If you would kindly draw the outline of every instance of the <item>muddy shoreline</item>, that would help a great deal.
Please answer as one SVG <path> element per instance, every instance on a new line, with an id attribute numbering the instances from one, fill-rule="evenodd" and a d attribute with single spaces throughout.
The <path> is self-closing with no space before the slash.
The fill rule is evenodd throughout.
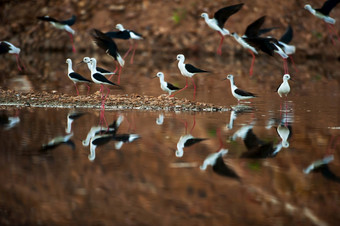
<path id="1" fill-rule="evenodd" d="M 161 95 L 157 97 L 134 94 L 126 94 L 122 95 L 109 95 L 105 104 L 105 110 L 133 110 L 156 111 L 179 111 L 186 112 L 184 111 L 195 112 L 215 112 L 228 111 L 231 109 L 226 106 L 219 106 L 208 103 L 204 103 L 192 101 L 185 99 L 181 99 L 174 97 L 169 97 L 166 95 Z M 38 107 L 51 108 L 76 108 L 101 109 L 100 94 L 101 93 L 97 92 L 89 96 L 84 95 L 76 96 L 72 96 L 65 94 L 42 92 L 21 93 L 8 90 L 0 90 L 0 106 Z"/>

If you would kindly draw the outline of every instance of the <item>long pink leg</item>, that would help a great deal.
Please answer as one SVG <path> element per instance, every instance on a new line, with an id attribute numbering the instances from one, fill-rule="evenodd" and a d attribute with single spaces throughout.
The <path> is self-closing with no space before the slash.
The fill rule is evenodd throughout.
<path id="1" fill-rule="evenodd" d="M 218 49 L 217 50 L 217 54 L 220 55 L 222 54 L 222 45 L 224 40 L 224 36 L 219 32 L 218 32 L 221 37 L 221 38 Z"/>
<path id="2" fill-rule="evenodd" d="M 79 91 L 78 91 L 76 83 L 74 83 L 75 89 L 76 87 L 77 94 L 79 97 Z"/>
<path id="3" fill-rule="evenodd" d="M 90 86 L 87 84 L 86 84 L 88 88 L 87 96 L 88 95 L 89 95 L 90 90 Z"/>
<path id="4" fill-rule="evenodd" d="M 196 124 L 195 115 L 193 117 L 193 125 L 190 131 L 190 135 L 192 133 L 193 129 L 194 129 Z"/>
<path id="5" fill-rule="evenodd" d="M 76 51 L 73 40 L 73 35 L 70 33 L 68 33 L 69 35 L 72 46 L 72 52 L 75 53 Z"/>
<path id="6" fill-rule="evenodd" d="M 170 96 L 170 97 L 174 97 L 174 96 L 188 87 L 188 78 L 186 78 L 186 83 L 185 87 L 184 87 L 178 91 L 171 95 Z"/>
<path id="7" fill-rule="evenodd" d="M 137 47 L 137 43 L 134 43 L 133 50 L 133 52 L 130 60 L 130 64 L 133 64 L 135 52 Z"/>
<path id="8" fill-rule="evenodd" d="M 333 25 L 326 23 L 326 25 L 328 29 L 329 35 L 331 39 L 333 45 L 334 45 L 336 44 L 334 39 L 333 36 L 334 35 L 336 36 L 339 41 L 340 41 L 340 39 L 338 35 L 337 34 L 337 33 L 334 28 Z"/>
<path id="9" fill-rule="evenodd" d="M 333 24 L 329 24 L 330 29 L 331 29 L 336 37 L 337 37 L 338 41 L 340 41 L 340 39 L 339 35 L 338 35 L 336 30 Z"/>
<path id="10" fill-rule="evenodd" d="M 21 69 L 20 64 L 19 56 L 20 55 L 16 54 L 16 58 L 18 70 L 21 71 L 22 71 L 22 67 Z"/>
<path id="11" fill-rule="evenodd" d="M 119 64 L 118 78 L 117 83 L 119 86 L 120 82 L 120 77 L 122 68 Z"/>
<path id="12" fill-rule="evenodd" d="M 284 73 L 287 74 L 290 72 L 288 70 L 287 59 L 283 58 L 283 59 Z"/>
<path id="13" fill-rule="evenodd" d="M 133 47 L 133 46 L 130 42 L 130 46 L 128 50 L 123 57 L 124 61 L 125 59 Z"/>
<path id="14" fill-rule="evenodd" d="M 254 75 L 253 74 L 253 68 L 255 60 L 255 55 L 250 49 L 249 52 L 250 52 L 252 56 L 252 60 L 251 65 L 249 72 L 250 76 Z"/>
<path id="15" fill-rule="evenodd" d="M 194 87 L 194 92 L 193 101 L 195 101 L 196 93 L 196 87 L 193 76 L 192 78 L 192 82 Z"/>
<path id="16" fill-rule="evenodd" d="M 293 67 L 296 73 L 298 72 L 298 70 L 295 64 L 292 56 L 290 54 L 289 56 L 290 61 L 291 60 Z"/>
<path id="17" fill-rule="evenodd" d="M 116 60 L 115 63 L 116 67 L 113 73 L 109 78 L 110 81 L 113 76 L 114 75 L 115 75 L 118 69 L 119 65 L 117 64 L 119 64 Z"/>

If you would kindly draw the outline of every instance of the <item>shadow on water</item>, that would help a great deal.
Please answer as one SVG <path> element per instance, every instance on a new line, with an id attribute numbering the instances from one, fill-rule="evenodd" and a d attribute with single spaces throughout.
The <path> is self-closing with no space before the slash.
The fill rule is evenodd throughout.
<path id="1" fill-rule="evenodd" d="M 199 222 L 206 224 L 213 221 L 217 223 L 247 224 L 255 219 L 258 223 L 274 222 L 279 213 L 282 223 L 301 223 L 322 225 L 338 223 L 338 206 L 340 166 L 337 151 L 340 147 L 339 110 L 333 103 L 339 103 L 339 92 L 332 94 L 333 99 L 329 101 L 327 92 L 298 96 L 293 92 L 286 98 L 279 98 L 276 93 L 265 95 L 240 105 L 233 105 L 238 102 L 233 98 L 227 100 L 232 106 L 232 111 L 216 113 L 195 113 L 124 111 L 120 112 L 66 109 L 37 109 L 27 108 L 2 110 L 0 131 L 2 147 L 0 154 L 2 206 L 8 219 L 18 215 L 26 216 L 19 220 L 11 219 L 19 224 L 41 222 L 99 224 L 109 224 L 113 221 L 124 224 L 130 221 L 142 224 L 177 224 Z"/>

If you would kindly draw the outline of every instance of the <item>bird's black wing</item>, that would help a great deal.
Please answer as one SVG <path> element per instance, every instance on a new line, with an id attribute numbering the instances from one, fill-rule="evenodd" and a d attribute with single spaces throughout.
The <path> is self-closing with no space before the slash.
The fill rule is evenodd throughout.
<path id="1" fill-rule="evenodd" d="M 252 23 L 248 25 L 246 29 L 245 34 L 248 38 L 257 37 L 259 34 L 260 27 L 262 26 L 265 21 L 266 16 L 263 16 L 261 17 Z"/>
<path id="2" fill-rule="evenodd" d="M 188 147 L 192 145 L 202 141 L 207 140 L 207 138 L 192 138 L 190 139 L 189 139 L 185 142 L 184 147 Z"/>
<path id="3" fill-rule="evenodd" d="M 240 89 L 236 89 L 235 92 L 237 94 L 243 96 L 250 96 L 255 97 L 256 95 L 250 92 L 245 91 Z"/>
<path id="4" fill-rule="evenodd" d="M 328 179 L 339 183 L 340 181 L 340 177 L 334 174 L 329 168 L 328 164 L 324 164 L 322 165 L 318 168 L 318 169 L 324 177 Z"/>
<path id="5" fill-rule="evenodd" d="M 340 1 L 340 0 L 329 0 L 325 1 L 325 2 L 321 8 L 317 9 L 314 9 L 317 11 L 323 14 L 324 15 L 328 16 L 330 12 Z"/>
<path id="6" fill-rule="evenodd" d="M 105 50 L 107 54 L 108 54 L 116 59 L 117 59 L 117 53 L 118 49 L 116 43 L 109 37 L 100 31 L 96 29 L 92 29 L 91 32 L 91 34 L 96 44 L 101 48 Z"/>
<path id="7" fill-rule="evenodd" d="M 293 37 L 293 30 L 291 26 L 289 25 L 286 30 L 285 32 L 279 40 L 280 41 L 286 44 L 288 44 L 290 41 L 291 43 L 291 41 Z"/>
<path id="8" fill-rule="evenodd" d="M 209 72 L 198 68 L 197 68 L 194 66 L 190 64 L 185 64 L 185 67 L 188 72 L 193 73 L 200 73 Z"/>
<path id="9" fill-rule="evenodd" d="M 107 143 L 111 140 L 113 139 L 113 135 L 107 134 L 103 134 L 102 136 L 95 138 L 97 139 L 92 140 L 92 144 L 95 145 L 103 145 Z"/>
<path id="10" fill-rule="evenodd" d="M 248 150 L 251 150 L 260 146 L 263 142 L 254 134 L 252 129 L 249 129 L 246 134 L 246 136 L 245 136 L 243 141 L 245 145 Z"/>
<path id="11" fill-rule="evenodd" d="M 101 82 L 116 86 L 120 86 L 116 84 L 107 79 L 106 77 L 99 73 L 95 73 L 94 75 L 93 73 L 93 78 Z"/>
<path id="12" fill-rule="evenodd" d="M 113 72 L 107 70 L 100 67 L 96 67 L 96 70 L 101 73 L 112 73 L 113 75 Z"/>
<path id="13" fill-rule="evenodd" d="M 123 31 L 115 31 L 107 32 L 104 34 L 111 38 L 122 39 L 126 40 L 131 38 L 130 37 L 129 31 L 125 30 Z"/>
<path id="14" fill-rule="evenodd" d="M 235 171 L 230 168 L 225 164 L 222 156 L 219 156 L 216 160 L 215 164 L 212 167 L 213 171 L 220 175 L 237 179 L 239 180 L 240 178 L 236 173 Z"/>
<path id="15" fill-rule="evenodd" d="M 77 119 L 86 114 L 85 112 L 72 112 L 74 113 L 70 113 L 68 116 L 68 118 L 73 119 L 73 120 Z"/>
<path id="16" fill-rule="evenodd" d="M 1 42 L 0 45 L 0 54 L 3 54 L 8 53 L 9 49 L 10 51 L 10 45 L 9 47 L 8 43 L 4 42 Z"/>
<path id="17" fill-rule="evenodd" d="M 175 86 L 170 83 L 167 83 L 167 88 L 169 88 L 171 90 L 178 90 L 181 89 Z"/>
<path id="18" fill-rule="evenodd" d="M 277 40 L 275 43 L 275 39 L 271 38 L 257 37 L 254 37 L 250 38 L 244 38 L 246 42 L 257 49 L 259 49 L 264 52 L 271 56 L 275 55 L 274 54 L 274 50 L 277 48 L 271 43 L 274 41 L 274 43 L 278 45 Z"/>
<path id="19" fill-rule="evenodd" d="M 269 27 L 271 28 L 267 28 L 259 29 L 258 34 L 258 36 L 262 36 L 261 35 L 269 32 L 273 30 L 278 29 L 278 27 Z"/>
<path id="20" fill-rule="evenodd" d="M 76 19 L 76 17 L 74 14 L 70 19 L 62 21 L 59 22 L 62 24 L 63 24 L 71 26 L 75 23 Z"/>
<path id="21" fill-rule="evenodd" d="M 214 18 L 217 20 L 219 28 L 223 28 L 226 21 L 229 17 L 237 12 L 242 8 L 243 4 L 243 3 L 239 4 L 238 4 L 225 7 L 220 9 L 216 12 L 215 11 Z"/>
<path id="22" fill-rule="evenodd" d="M 73 72 L 68 75 L 73 79 L 78 80 L 76 81 L 87 82 L 91 83 L 93 82 L 85 78 L 79 74 L 75 72 Z"/>
<path id="23" fill-rule="evenodd" d="M 37 19 L 44 21 L 51 22 L 60 23 L 60 21 L 55 19 L 56 18 L 54 18 L 47 16 L 38 16 Z"/>

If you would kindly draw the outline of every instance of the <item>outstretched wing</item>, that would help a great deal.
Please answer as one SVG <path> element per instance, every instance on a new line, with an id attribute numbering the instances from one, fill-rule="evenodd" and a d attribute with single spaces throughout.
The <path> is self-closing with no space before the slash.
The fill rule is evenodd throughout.
<path id="1" fill-rule="evenodd" d="M 74 14 L 70 19 L 62 21 L 60 21 L 60 23 L 71 26 L 75 23 L 76 19 L 76 17 Z"/>
<path id="2" fill-rule="evenodd" d="M 117 53 L 118 49 L 117 46 L 113 40 L 102 32 L 96 29 L 92 29 L 91 32 L 91 34 L 95 42 L 100 48 L 104 49 L 107 53 L 108 54 L 116 59 L 117 57 Z"/>
<path id="3" fill-rule="evenodd" d="M 225 7 L 220 9 L 216 12 L 215 11 L 214 17 L 217 21 L 220 28 L 223 28 L 226 21 L 229 17 L 237 12 L 242 8 L 243 4 L 242 2 L 241 4 L 233 5 Z"/>
<path id="4" fill-rule="evenodd" d="M 282 36 L 279 41 L 284 42 L 282 43 L 288 44 L 290 41 L 291 43 L 291 41 L 293 37 L 293 30 L 291 26 L 289 25 L 285 32 Z"/>
<path id="5" fill-rule="evenodd" d="M 262 26 L 265 21 L 266 16 L 263 16 L 261 17 L 252 23 L 247 26 L 245 33 L 245 35 L 249 38 L 253 37 L 257 37 L 259 34 L 260 27 Z"/>
<path id="6" fill-rule="evenodd" d="M 58 23 L 61 21 L 59 21 L 54 18 L 47 16 L 38 16 L 37 19 L 44 21 L 50 22 L 54 22 Z"/>
<path id="7" fill-rule="evenodd" d="M 323 14 L 324 15 L 328 16 L 330 12 L 340 1 L 340 0 L 327 0 L 323 5 L 321 8 L 317 9 L 314 9 L 317 11 Z"/>
<path id="8" fill-rule="evenodd" d="M 130 38 L 129 32 L 126 30 L 122 31 L 115 31 L 107 32 L 104 34 L 111 38 L 124 39 L 125 39 L 125 40 Z"/>

